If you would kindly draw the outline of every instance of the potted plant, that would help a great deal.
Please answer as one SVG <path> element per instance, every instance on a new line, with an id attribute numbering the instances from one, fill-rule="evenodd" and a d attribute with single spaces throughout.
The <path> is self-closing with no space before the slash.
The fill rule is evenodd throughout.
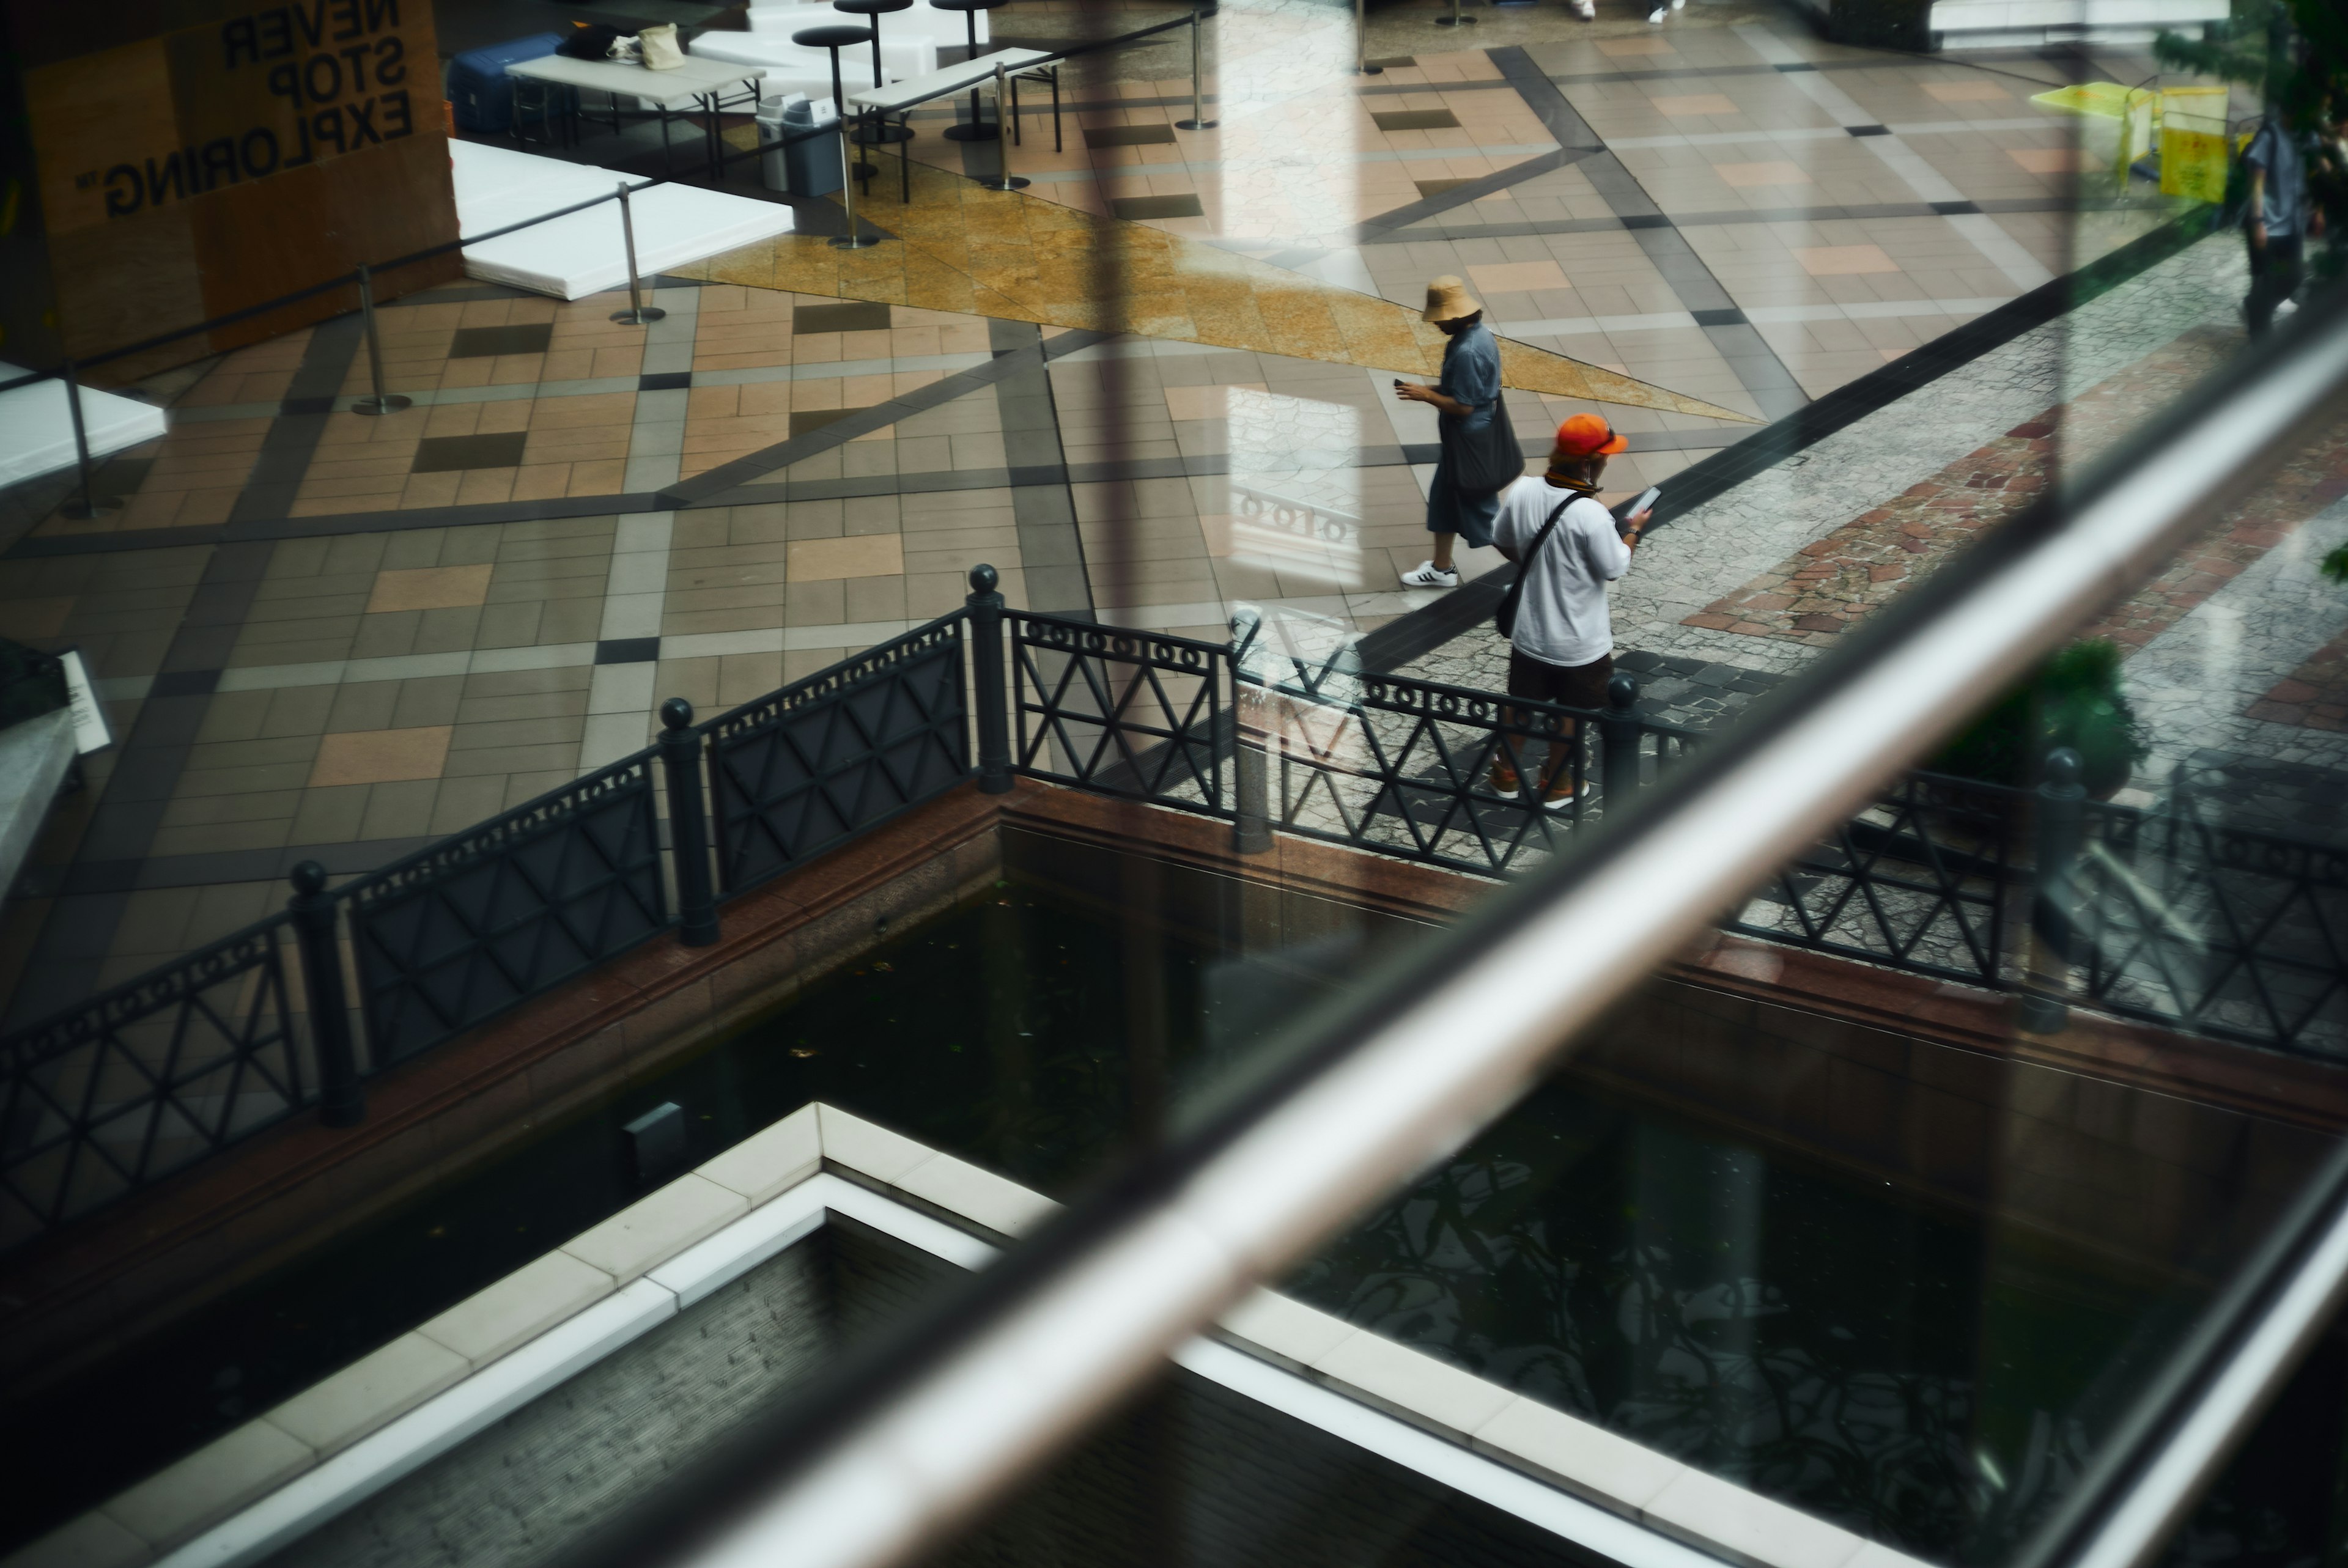
<path id="1" fill-rule="evenodd" d="M 2141 725 L 2121 686 L 2121 652 L 2115 642 L 2098 638 L 2075 643 L 2053 655 L 2029 678 L 1996 702 L 1927 764 L 1933 771 L 2014 787 L 2036 784 L 2044 757 L 2058 746 L 2074 749 L 2082 760 L 2082 783 L 2092 797 L 2106 800 L 2126 784 L 2134 768 L 2149 752 Z"/>

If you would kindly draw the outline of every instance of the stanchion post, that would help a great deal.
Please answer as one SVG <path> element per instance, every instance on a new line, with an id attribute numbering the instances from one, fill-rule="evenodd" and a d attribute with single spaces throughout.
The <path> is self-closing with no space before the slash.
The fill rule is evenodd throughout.
<path id="1" fill-rule="evenodd" d="M 1366 28 L 1365 0 L 1354 0 L 1354 7 L 1356 36 L 1356 74 L 1366 75 L 1383 74 L 1384 67 L 1368 64 L 1366 54 Z"/>
<path id="2" fill-rule="evenodd" d="M 1642 728 L 1634 709 L 1640 690 L 1635 677 L 1619 671 L 1612 676 L 1607 689 L 1608 705 L 1600 717 L 1601 757 L 1603 804 L 1611 813 L 1627 809 L 1640 786 L 1639 744 Z"/>
<path id="3" fill-rule="evenodd" d="M 86 520 L 118 509 L 118 503 L 99 500 L 93 490 L 95 467 L 88 449 L 76 362 L 67 359 L 63 367 L 62 374 L 76 447 L 80 491 L 78 497 L 70 497 L 58 508 L 62 516 L 77 520 Z"/>
<path id="4" fill-rule="evenodd" d="M 1218 122 L 1205 118 L 1203 108 L 1203 50 L 1202 33 L 1204 7 L 1200 0 L 1194 0 L 1190 26 L 1191 43 L 1191 72 L 1193 79 L 1193 114 L 1190 118 L 1176 122 L 1179 128 L 1197 130 L 1214 128 Z"/>
<path id="5" fill-rule="evenodd" d="M 2035 793 L 2035 856 L 2027 985 L 2020 1008 L 2021 1027 L 2034 1033 L 2060 1031 L 2067 1023 L 2075 898 L 2075 866 L 2081 844 L 2085 791 L 2080 780 L 2082 763 L 2076 751 L 2064 746 L 2047 754 L 2043 781 Z"/>
<path id="6" fill-rule="evenodd" d="M 698 947 L 716 944 L 720 935 L 710 864 L 707 823 L 702 790 L 701 740 L 692 728 L 695 713 L 688 700 L 671 697 L 659 709 L 663 728 L 658 742 L 667 790 L 672 851 L 676 876 L 682 945 Z"/>
<path id="7" fill-rule="evenodd" d="M 365 415 L 380 415 L 411 407 L 413 400 L 406 396 L 386 394 L 370 268 L 365 262 L 357 266 L 357 280 L 365 340 L 368 356 L 372 395 L 355 401 L 352 412 Z"/>
<path id="8" fill-rule="evenodd" d="M 320 862 L 307 859 L 293 867 L 289 878 L 295 891 L 288 905 L 294 924 L 320 1081 L 320 1118 L 326 1126 L 355 1126 L 365 1118 L 365 1093 L 351 1035 L 342 969 L 335 901 L 324 891 L 327 875 Z"/>
<path id="9" fill-rule="evenodd" d="M 989 564 L 975 565 L 967 576 L 972 590 L 966 599 L 973 660 L 980 788 L 983 793 L 1004 794 L 1013 788 L 1013 776 L 1004 673 L 1004 597 L 997 590 L 998 574 Z"/>
<path id="10" fill-rule="evenodd" d="M 1007 191 L 1027 187 L 1031 182 L 1028 179 L 1013 176 L 1010 162 L 1013 135 L 1002 133 L 1007 126 L 1008 104 L 1006 77 L 1004 65 L 998 60 L 994 66 L 994 93 L 997 114 L 998 176 L 994 180 L 979 182 L 986 189 Z"/>
<path id="11" fill-rule="evenodd" d="M 623 224 L 625 261 L 630 299 L 630 309 L 613 313 L 610 319 L 616 323 L 644 326 L 665 318 L 666 312 L 663 308 L 645 306 L 643 302 L 633 240 L 629 185 L 623 180 L 618 184 L 618 203 Z"/>
<path id="12" fill-rule="evenodd" d="M 865 237 L 860 234 L 856 215 L 855 188 L 858 165 L 853 159 L 844 99 L 835 98 L 835 104 L 839 112 L 838 120 L 843 182 L 842 192 L 847 231 L 845 235 L 832 237 L 829 242 L 834 248 L 851 250 L 870 247 L 880 243 L 877 238 Z"/>
<path id="13" fill-rule="evenodd" d="M 1461 0 L 1452 0 L 1451 15 L 1447 17 L 1438 17 L 1434 19 L 1437 26 L 1454 27 L 1475 24 L 1479 19 L 1464 15 L 1461 9 Z"/>

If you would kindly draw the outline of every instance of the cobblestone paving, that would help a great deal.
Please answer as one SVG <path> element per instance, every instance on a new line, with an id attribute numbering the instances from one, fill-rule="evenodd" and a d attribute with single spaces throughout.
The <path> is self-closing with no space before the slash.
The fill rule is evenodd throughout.
<path id="1" fill-rule="evenodd" d="M 1684 625 L 1827 647 L 1903 590 L 1907 584 L 2024 508 L 2069 470 L 2092 462 L 2157 408 L 2215 367 L 2235 345 L 2234 334 L 2197 328 L 2061 405 L 2043 410 L 1937 473 L 1810 543 L 1744 586 L 1684 620 Z M 2120 637 L 2133 646 L 2147 642 L 2160 626 L 2149 605 Z M 2205 572 L 2194 575 L 2205 592 L 2223 579 Z"/>
<path id="2" fill-rule="evenodd" d="M 2249 716 L 2268 722 L 2338 732 L 2348 729 L 2348 635 L 2333 640 L 2250 706 Z"/>
<path id="3" fill-rule="evenodd" d="M 1933 383 L 1928 393 L 1872 414 L 1699 508 L 1674 518 L 1649 539 L 1612 596 L 1617 647 L 1699 657 L 1784 674 L 1804 664 L 1816 649 L 1790 639 L 1762 639 L 1684 622 L 1825 535 L 1947 467 L 2016 426 L 2072 398 L 2199 326 L 2231 330 L 2244 285 L 2240 246 L 2228 235 L 2199 244 Z"/>

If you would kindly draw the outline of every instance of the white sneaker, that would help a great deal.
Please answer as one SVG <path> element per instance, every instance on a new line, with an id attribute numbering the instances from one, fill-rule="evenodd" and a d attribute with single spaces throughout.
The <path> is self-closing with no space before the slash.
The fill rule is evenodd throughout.
<path id="1" fill-rule="evenodd" d="M 1596 17 L 1594 0 L 1576 0 L 1576 11 L 1581 19 L 1586 21 L 1594 21 Z"/>
<path id="2" fill-rule="evenodd" d="M 1661 25 L 1665 19 L 1667 12 L 1664 7 L 1658 5 L 1655 9 L 1652 10 L 1647 18 L 1649 24 Z"/>
<path id="3" fill-rule="evenodd" d="M 1414 570 L 1401 575 L 1400 581 L 1406 588 L 1453 589 L 1460 581 L 1457 569 L 1438 569 L 1430 559 Z"/>

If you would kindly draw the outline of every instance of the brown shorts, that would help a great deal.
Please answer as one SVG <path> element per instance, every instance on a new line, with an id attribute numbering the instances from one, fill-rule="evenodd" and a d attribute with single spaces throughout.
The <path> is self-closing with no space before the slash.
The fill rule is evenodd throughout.
<path id="1" fill-rule="evenodd" d="M 1607 687 L 1612 670 L 1611 653 L 1588 663 L 1570 667 L 1552 664 L 1532 657 L 1512 646 L 1509 665 L 1507 689 L 1510 696 L 1587 710 L 1601 710 L 1607 705 Z"/>

